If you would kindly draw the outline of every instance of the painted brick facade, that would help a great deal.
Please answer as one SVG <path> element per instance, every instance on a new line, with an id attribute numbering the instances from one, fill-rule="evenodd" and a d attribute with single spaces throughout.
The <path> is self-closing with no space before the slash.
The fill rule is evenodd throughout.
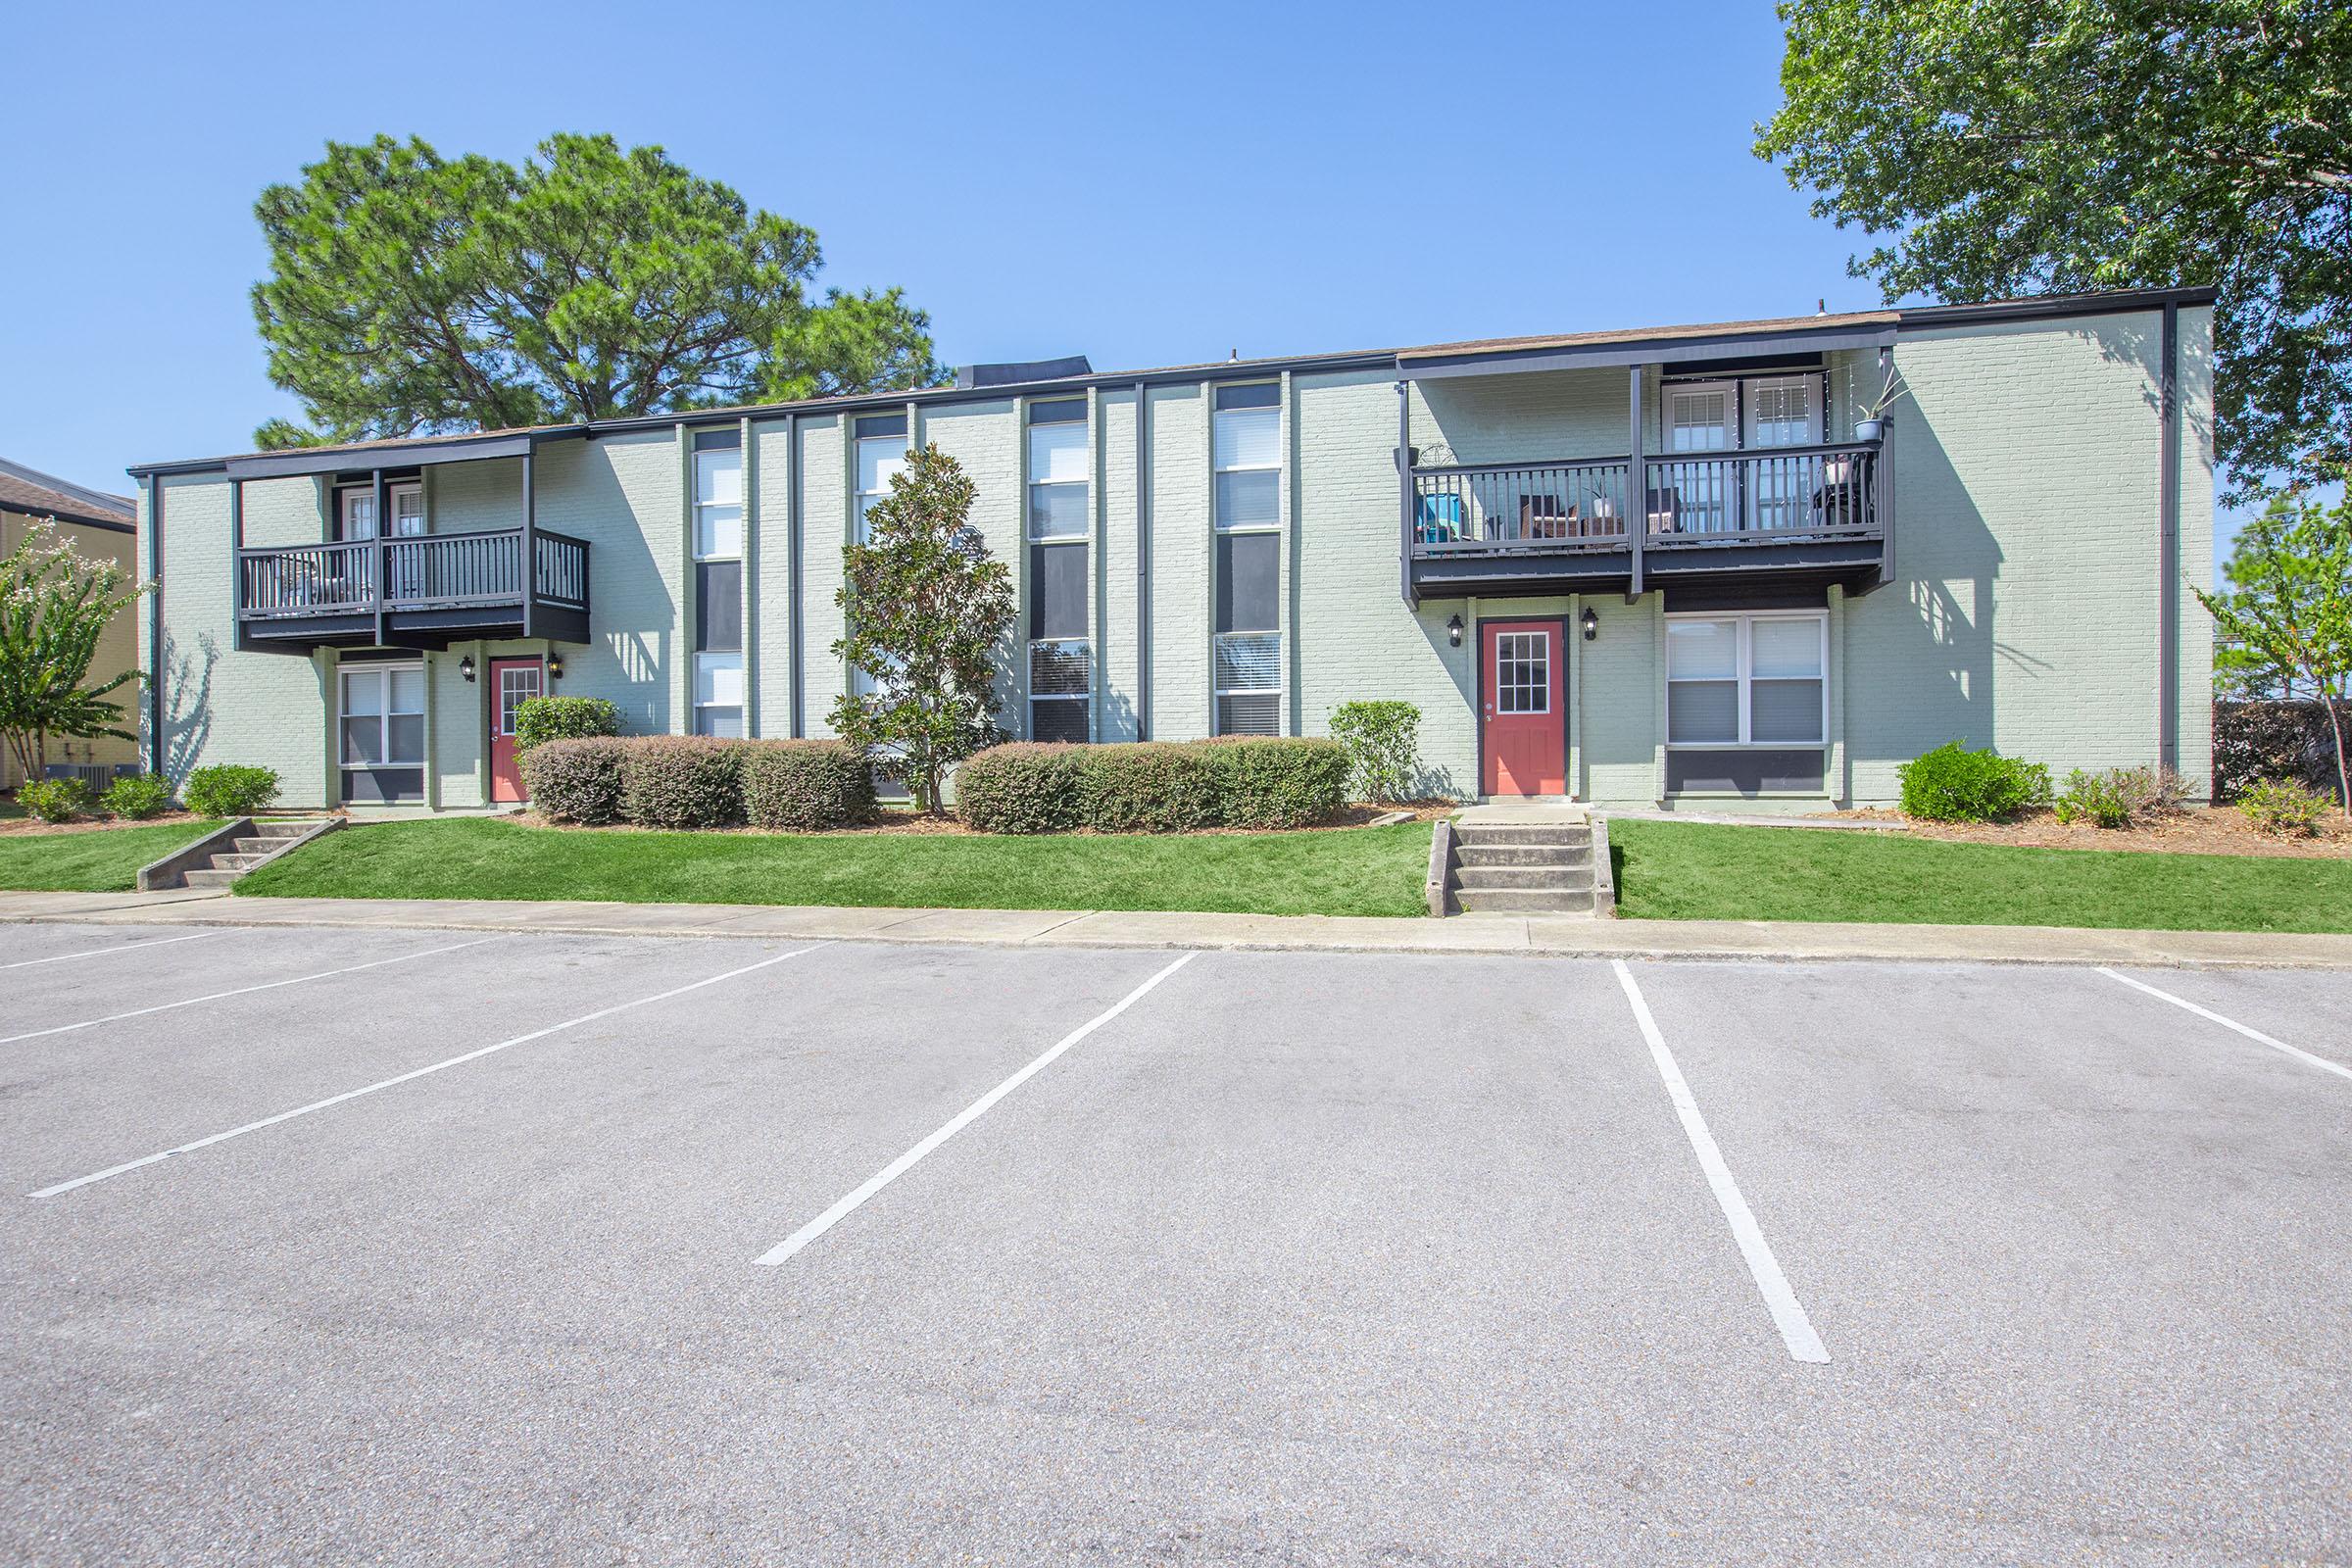
<path id="1" fill-rule="evenodd" d="M 2212 495 L 2210 311 L 2180 310 L 2180 581 L 2159 582 L 2160 310 L 1902 328 L 1892 353 L 1910 391 L 1892 414 L 1895 581 L 1875 591 L 1828 590 L 1830 732 L 1824 792 L 1758 809 L 1891 800 L 1899 762 L 1952 738 L 2073 768 L 2157 761 L 2161 595 L 2175 596 L 2178 767 L 2200 782 L 2209 768 L 2211 634 L 2191 589 L 2210 578 Z M 1319 735 L 1346 701 L 1395 697 L 1420 706 L 1426 788 L 1463 797 L 1479 791 L 1477 630 L 1484 617 L 1552 617 L 1566 628 L 1570 789 L 1607 805 L 1656 804 L 1665 785 L 1665 606 L 1656 591 L 1630 605 L 1619 592 L 1494 600 L 1428 597 L 1409 609 L 1399 593 L 1396 366 L 1283 370 L 1280 616 L 1285 637 L 1283 730 Z M 544 443 L 535 464 L 539 524 L 590 543 L 592 630 L 585 646 L 478 642 L 428 655 L 431 805 L 466 808 L 484 800 L 488 689 L 458 674 L 459 659 L 562 652 L 564 694 L 610 698 L 631 733 L 691 728 L 690 432 L 670 423 Z M 1138 549 L 1136 385 L 1107 378 L 1087 390 L 1096 737 L 1157 739 L 1199 738 L 1212 728 L 1212 374 L 1153 379 L 1145 391 L 1150 558 Z M 200 760 L 259 761 L 279 769 L 294 806 L 332 800 L 334 656 L 235 654 L 229 605 L 228 484 L 218 473 L 166 476 L 166 764 L 177 775 Z M 748 421 L 746 583 L 747 729 L 770 737 L 802 732 L 823 736 L 844 684 L 837 595 L 855 497 L 849 414 L 821 407 Z M 1620 459 L 1629 448 L 1628 370 L 1616 367 L 1410 382 L 1411 441 L 1425 464 Z M 956 457 L 977 486 L 973 522 L 992 551 L 1025 576 L 1025 404 L 1019 392 L 916 397 L 910 436 Z M 428 523 L 434 533 L 515 526 L 521 519 L 519 459 L 428 467 Z M 243 515 L 249 545 L 290 545 L 322 538 L 331 487 L 311 477 L 248 482 Z M 1838 348 L 1825 358 L 1834 437 L 1878 372 L 1876 352 Z M 1024 623 L 1004 649 L 1003 720 L 1016 732 L 1026 725 Z M 1658 450 L 1660 366 L 1644 369 L 1644 447 Z M 792 640 L 796 505 L 801 638 Z M 1589 608 L 1597 635 L 1586 643 L 1575 622 Z M 1149 661 L 1138 620 L 1149 595 Z"/>

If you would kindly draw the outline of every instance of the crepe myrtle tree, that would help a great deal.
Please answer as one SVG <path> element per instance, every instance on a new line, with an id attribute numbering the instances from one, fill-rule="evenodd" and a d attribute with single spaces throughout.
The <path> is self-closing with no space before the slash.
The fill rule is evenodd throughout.
<path id="1" fill-rule="evenodd" d="M 131 582 L 120 563 L 85 558 L 58 536 L 53 517 L 35 523 L 0 564 L 0 734 L 24 778 L 38 780 L 45 769 L 50 737 L 137 739 L 124 725 L 125 710 L 109 695 L 140 679 L 136 671 L 104 672 L 94 685 L 90 674 L 104 630 L 115 616 L 152 589 L 152 584 Z"/>
<path id="2" fill-rule="evenodd" d="M 2230 586 L 2221 592 L 2195 591 L 2239 659 L 2278 673 L 2289 692 L 2299 682 L 2316 695 L 2329 722 L 2344 811 L 2352 818 L 2352 763 L 2347 757 L 2347 704 L 2338 696 L 2352 680 L 2352 493 L 2329 508 L 2302 495 L 2279 496 L 2243 527 L 2229 566 Z"/>
<path id="3" fill-rule="evenodd" d="M 830 719 L 837 735 L 904 776 L 918 808 L 934 814 L 942 808 L 944 778 L 951 765 L 1004 738 L 996 720 L 997 652 L 1014 623 L 1015 598 L 1010 569 L 991 556 L 967 520 L 975 486 L 955 459 L 931 447 L 917 447 L 866 514 L 867 542 L 845 547 L 845 583 L 836 596 L 848 632 L 831 651 L 867 676 L 865 691 L 848 691 L 833 704 Z"/>

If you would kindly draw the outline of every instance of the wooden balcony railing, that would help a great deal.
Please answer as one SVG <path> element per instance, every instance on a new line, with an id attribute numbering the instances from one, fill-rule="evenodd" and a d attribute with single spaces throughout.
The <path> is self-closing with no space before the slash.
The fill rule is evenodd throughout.
<path id="1" fill-rule="evenodd" d="M 247 621 L 303 619 L 398 612 L 513 608 L 519 613 L 525 602 L 524 561 L 527 535 L 533 564 L 527 595 L 538 604 L 585 612 L 588 598 L 588 545 L 575 538 L 546 530 L 510 529 L 244 550 L 237 553 L 238 616 Z"/>

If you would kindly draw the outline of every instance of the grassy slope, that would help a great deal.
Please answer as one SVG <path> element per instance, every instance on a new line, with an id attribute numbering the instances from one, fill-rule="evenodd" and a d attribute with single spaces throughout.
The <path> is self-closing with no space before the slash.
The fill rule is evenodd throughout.
<path id="1" fill-rule="evenodd" d="M 1891 835 L 1619 820 L 1609 824 L 1613 849 L 1620 852 L 1621 912 L 1642 918 L 1851 921 L 2306 932 L 2352 931 L 2352 861 L 2019 848 L 1909 839 Z"/>
<path id="2" fill-rule="evenodd" d="M 1421 912 L 1431 825 L 1274 835 L 991 837 L 959 835 L 818 836 L 555 830 L 477 817 L 348 827 L 238 882 L 237 893 L 263 896 L 600 901 L 1414 915 Z"/>
<path id="3" fill-rule="evenodd" d="M 111 892 L 132 890 L 138 868 L 214 830 L 220 824 L 208 821 L 125 826 L 93 831 L 55 834 L 12 833 L 0 837 L 0 890 Z"/>

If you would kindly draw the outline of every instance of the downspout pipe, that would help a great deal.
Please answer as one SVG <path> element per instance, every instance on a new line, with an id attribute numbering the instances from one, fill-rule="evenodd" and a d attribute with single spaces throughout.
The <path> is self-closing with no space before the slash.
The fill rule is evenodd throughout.
<path id="1" fill-rule="evenodd" d="M 149 598 L 150 642 L 149 698 L 149 772 L 161 776 L 165 769 L 165 737 L 163 572 L 164 481 L 161 474 L 149 474 L 148 579 L 153 585 Z"/>
<path id="2" fill-rule="evenodd" d="M 1137 573 L 1137 740 L 1147 742 L 1151 737 L 1151 547 L 1149 465 L 1148 385 L 1140 380 L 1135 383 L 1136 409 L 1136 466 L 1135 475 Z"/>
<path id="3" fill-rule="evenodd" d="M 2180 621 L 2180 420 L 2179 403 L 2179 305 L 2168 298 L 2162 311 L 2159 508 L 2159 666 L 2157 686 L 2159 710 L 2159 765 L 2178 771 L 2180 760 L 2179 708 Z"/>

